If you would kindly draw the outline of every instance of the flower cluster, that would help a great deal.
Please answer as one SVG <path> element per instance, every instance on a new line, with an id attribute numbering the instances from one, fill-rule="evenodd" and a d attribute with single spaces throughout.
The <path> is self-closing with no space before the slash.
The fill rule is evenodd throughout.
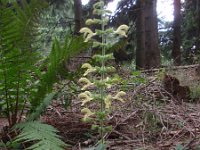
<path id="1" fill-rule="evenodd" d="M 90 81 L 91 80 L 85 77 L 86 76 L 93 73 L 99 74 L 102 72 L 114 72 L 115 70 L 115 68 L 111 66 L 112 67 L 100 66 L 102 67 L 97 66 L 93 67 L 92 65 L 88 63 L 84 63 L 82 66 L 83 69 L 85 69 L 85 73 L 84 73 L 82 78 L 79 79 L 79 83 L 83 85 L 82 86 L 81 90 L 85 91 L 84 92 L 79 94 L 78 97 L 82 102 L 82 105 L 80 106 L 83 106 L 89 102 L 90 102 L 93 100 L 97 100 L 102 98 L 103 97 L 103 101 L 105 105 L 105 109 L 108 110 L 110 109 L 111 104 L 112 100 L 118 100 L 124 103 L 123 96 L 125 96 L 125 92 L 121 91 L 120 91 L 114 96 L 110 95 L 104 96 L 101 95 L 96 93 L 92 93 L 88 90 L 91 88 L 96 88 L 103 87 L 104 89 L 108 89 L 112 87 L 112 85 L 113 85 L 118 82 L 118 79 L 113 77 L 111 78 L 107 76 L 107 77 L 100 80 L 96 80 Z M 90 116 L 86 114 L 84 120 L 87 120 L 87 116 L 88 117 Z M 98 58 L 101 56 L 97 56 L 93 58 Z"/>
<path id="2" fill-rule="evenodd" d="M 126 34 L 129 28 L 127 25 L 122 25 L 118 27 L 116 31 L 114 31 L 111 29 L 105 31 L 104 34 L 106 33 L 113 32 L 115 34 L 117 34 L 121 36 L 127 37 L 127 36 Z M 97 32 L 93 32 L 92 30 L 87 27 L 85 27 L 81 29 L 80 32 L 81 33 L 83 33 L 84 34 L 85 42 L 87 42 L 93 37 L 97 35 L 98 35 L 98 30 Z M 98 22 L 98 19 L 94 20 L 95 21 L 91 20 L 90 19 L 90 24 L 97 22 Z M 106 19 L 105 23 L 107 21 Z"/>
<path id="3" fill-rule="evenodd" d="M 109 89 L 114 85 L 119 82 L 118 77 L 112 77 L 113 73 L 117 70 L 112 66 L 107 66 L 109 60 L 113 59 L 113 54 L 107 54 L 106 51 L 109 46 L 107 42 L 107 36 L 112 35 L 119 35 L 127 38 L 127 32 L 129 28 L 127 25 L 121 25 L 115 30 L 111 28 L 105 29 L 107 24 L 109 20 L 108 15 L 110 11 L 104 9 L 104 3 L 105 2 L 101 1 L 96 3 L 93 7 L 94 9 L 93 13 L 101 16 L 101 19 L 89 19 L 86 21 L 86 25 L 99 24 L 102 26 L 102 29 L 93 31 L 89 28 L 85 27 L 80 30 L 80 34 L 82 32 L 86 42 L 93 39 L 93 47 L 101 47 L 102 55 L 94 55 L 93 58 L 98 62 L 98 66 L 93 66 L 89 63 L 85 63 L 81 66 L 85 71 L 82 78 L 79 79 L 79 82 L 82 86 L 81 90 L 84 91 L 77 96 L 82 102 L 81 106 L 84 107 L 81 111 L 84 115 L 83 121 L 95 121 L 95 127 L 100 131 L 101 139 L 103 139 L 103 132 L 107 132 L 104 130 L 111 127 L 105 127 L 104 122 L 111 109 L 112 101 L 116 100 L 121 102 L 125 102 L 123 98 L 127 94 L 123 91 L 119 91 L 113 95 L 105 93 Z M 95 110 L 89 109 L 88 104 L 92 103 L 94 102 L 99 105 L 99 110 Z M 99 36 L 102 40 L 101 42 L 95 41 L 94 36 Z M 93 88 L 93 92 L 89 91 Z M 93 77 L 92 79 L 89 77 Z"/>

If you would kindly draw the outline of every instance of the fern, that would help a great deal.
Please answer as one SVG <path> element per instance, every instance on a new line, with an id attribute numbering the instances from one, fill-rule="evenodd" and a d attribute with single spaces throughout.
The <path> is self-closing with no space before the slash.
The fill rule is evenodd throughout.
<path id="1" fill-rule="evenodd" d="M 35 111 L 31 113 L 27 120 L 30 121 L 37 120 L 35 119 L 39 118 L 39 116 L 43 113 L 44 109 L 45 111 L 46 109 L 49 105 L 53 99 L 53 98 L 55 95 L 55 93 L 51 93 L 47 95 L 41 103 L 36 109 Z"/>
<path id="2" fill-rule="evenodd" d="M 15 128 L 20 129 L 21 131 L 14 141 L 15 142 L 25 142 L 31 143 L 33 142 L 34 144 L 27 148 L 25 149 L 30 150 L 64 150 L 64 147 L 68 146 L 58 138 L 60 138 L 61 137 L 56 134 L 58 131 L 53 127 L 49 125 L 41 123 L 42 122 L 36 121 L 33 121 L 29 122 L 21 123 L 15 126 Z"/>
<path id="3" fill-rule="evenodd" d="M 66 38 L 64 43 L 60 43 L 57 39 L 54 40 L 52 50 L 45 62 L 47 65 L 47 72 L 41 72 L 40 66 L 44 65 L 37 62 L 41 62 L 41 54 L 37 45 L 38 26 L 38 22 L 41 10 L 46 6 L 44 1 L 36 0 L 32 0 L 28 5 L 26 0 L 22 0 L 22 6 L 20 6 L 16 3 L 12 3 L 12 7 L 7 8 L 7 3 L 3 3 L 0 7 L 0 67 L 0 93 L 2 93 L 0 97 L 2 101 L 0 105 L 2 105 L 6 108 L 5 112 L 9 122 L 10 126 L 12 126 L 21 120 L 16 118 L 22 114 L 23 114 L 23 109 L 27 103 L 31 103 L 32 111 L 35 111 L 40 104 L 48 93 L 51 93 L 52 89 L 52 85 L 58 80 L 58 75 L 65 72 L 63 65 L 69 58 L 77 54 L 82 50 L 87 48 L 88 44 L 84 43 L 82 37 L 74 37 L 68 34 Z"/>
<path id="4" fill-rule="evenodd" d="M 27 149 L 37 150 L 38 149 L 45 149 L 59 150 L 65 145 L 56 134 L 57 132 L 55 129 L 48 125 L 35 121 L 41 113 L 51 101 L 54 95 L 52 92 L 52 86 L 58 79 L 58 75 L 64 72 L 63 63 L 71 57 L 77 54 L 82 50 L 87 48 L 88 44 L 84 43 L 82 37 L 75 37 L 68 35 L 64 43 L 60 43 L 56 38 L 54 41 L 51 53 L 45 61 L 47 70 L 46 72 L 42 72 L 40 68 L 43 64 L 38 63 L 42 60 L 39 49 L 37 46 L 37 35 L 41 33 L 38 32 L 38 21 L 40 13 L 45 6 L 44 1 L 36 0 L 31 0 L 29 4 L 24 0 L 22 0 L 20 7 L 16 1 L 11 3 L 11 6 L 7 7 L 7 1 L 1 1 L 0 10 L 0 94 L 1 104 L 5 106 L 6 108 L 5 112 L 10 126 L 13 126 L 21 121 L 20 118 L 27 103 L 31 103 L 31 105 L 33 112 L 28 118 L 28 122 L 22 123 L 15 127 L 21 129 L 19 136 L 17 136 L 16 142 L 20 142 L 23 141 L 28 142 L 30 141 L 36 143 Z"/>
<path id="5" fill-rule="evenodd" d="M 8 8 L 7 1 L 2 1 L 0 7 L 0 69 L 0 93 L 2 93 L 1 98 L 3 101 L 2 105 L 6 105 L 6 115 L 11 126 L 20 121 L 17 117 L 24 112 L 18 112 L 23 109 L 28 100 L 31 99 L 34 92 L 33 89 L 34 78 L 32 74 L 37 70 L 35 64 L 40 58 L 38 50 L 34 45 L 36 45 L 35 37 L 37 36 L 37 20 L 40 12 L 45 6 L 43 5 L 44 1 L 36 0 L 32 0 L 29 5 L 25 0 L 22 0 L 22 4 L 19 6 L 15 0 Z"/>
<path id="6" fill-rule="evenodd" d="M 67 35 L 63 44 L 61 43 L 56 39 L 53 42 L 53 44 L 51 52 L 45 62 L 47 62 L 47 72 L 41 76 L 41 78 L 38 89 L 38 92 L 35 93 L 35 97 L 32 99 L 31 103 L 33 107 L 33 111 L 41 103 L 47 93 L 49 93 L 52 91 L 52 87 L 54 83 L 58 81 L 58 75 L 62 75 L 66 76 L 66 71 L 64 67 L 64 63 L 70 59 L 70 57 L 72 57 L 76 55 L 82 51 L 83 50 L 85 50 L 91 45 L 83 42 L 83 38 L 81 37 L 73 37 L 72 35 L 68 34 Z"/>

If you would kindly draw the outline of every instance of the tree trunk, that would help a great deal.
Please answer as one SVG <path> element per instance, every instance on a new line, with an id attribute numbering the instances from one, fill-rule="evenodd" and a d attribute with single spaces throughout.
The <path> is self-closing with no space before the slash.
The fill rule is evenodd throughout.
<path id="1" fill-rule="evenodd" d="M 160 50 L 158 44 L 158 30 L 157 19 L 157 15 L 156 8 L 157 0 L 145 0 L 145 36 L 145 49 L 146 53 L 145 60 L 146 60 L 145 67 L 147 69 L 156 68 L 160 67 Z"/>
<path id="2" fill-rule="evenodd" d="M 158 44 L 158 32 L 157 17 L 156 8 L 157 0 L 138 0 L 137 2 L 138 14 L 136 23 L 137 37 L 137 41 L 136 60 L 136 68 L 139 69 L 143 68 L 146 69 L 156 68 L 160 67 L 160 50 Z"/>
<path id="3" fill-rule="evenodd" d="M 196 7 L 197 19 L 196 17 L 197 25 L 197 37 L 196 48 L 198 52 L 196 53 L 200 53 L 200 0 L 197 0 Z"/>
<path id="4" fill-rule="evenodd" d="M 74 30 L 75 34 L 78 34 L 80 30 L 81 29 L 83 24 L 82 21 L 82 5 L 81 0 L 74 0 L 74 7 L 75 15 L 74 19 L 75 23 L 75 29 Z"/>
<path id="5" fill-rule="evenodd" d="M 138 0 L 140 1 L 137 1 L 137 6 L 138 10 L 136 24 L 136 37 L 137 41 L 136 58 L 136 69 L 144 69 L 145 67 L 145 26 L 144 9 L 145 3 L 146 2 Z"/>
<path id="6" fill-rule="evenodd" d="M 181 52 L 180 48 L 181 44 L 181 1 L 179 0 L 174 0 L 174 17 L 173 36 L 174 37 L 173 42 L 172 57 L 174 61 L 174 65 L 180 65 L 181 63 Z"/>

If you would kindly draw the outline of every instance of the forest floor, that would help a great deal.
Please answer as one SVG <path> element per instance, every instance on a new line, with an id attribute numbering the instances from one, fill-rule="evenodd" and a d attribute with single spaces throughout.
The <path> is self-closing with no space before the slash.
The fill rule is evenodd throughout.
<path id="1" fill-rule="evenodd" d="M 163 77 L 163 70 L 146 71 L 143 75 L 147 80 L 144 84 L 134 84 L 134 83 L 129 71 L 125 69 L 118 70 L 124 78 L 131 82 L 121 88 L 126 91 L 127 94 L 125 103 L 112 103 L 112 112 L 109 117 L 107 123 L 108 125 L 112 125 L 113 129 L 112 132 L 106 135 L 108 150 L 170 150 L 174 149 L 185 150 L 200 150 L 200 75 L 197 74 L 196 69 L 198 67 L 194 66 L 181 67 L 177 68 L 168 68 L 164 73 L 174 77 L 179 80 L 181 86 L 185 87 L 189 85 L 191 93 L 189 97 L 182 96 L 179 97 L 169 92 L 163 84 L 165 79 Z M 86 150 L 97 142 L 99 137 L 96 132 L 91 130 L 91 123 L 85 123 L 81 121 L 83 114 L 81 114 L 81 103 L 75 96 L 71 103 L 70 109 L 66 109 L 62 107 L 61 101 L 56 100 L 41 119 L 52 125 L 58 129 L 65 142 L 71 145 L 68 149 L 71 150 Z M 120 87 L 114 87 L 111 91 L 115 91 Z M 89 107 L 97 107 L 93 105 Z M 184 95 L 186 93 L 179 93 Z"/>
<path id="2" fill-rule="evenodd" d="M 138 84 L 135 79 L 136 76 L 132 76 L 128 69 L 119 69 L 119 74 L 129 82 L 124 86 L 120 85 L 113 88 L 109 91 L 114 92 L 121 87 L 127 94 L 125 103 L 114 102 L 112 105 L 112 112 L 108 118 L 107 123 L 108 125 L 112 125 L 113 131 L 105 135 L 107 143 L 107 150 L 175 150 L 200 150 L 200 75 L 196 72 L 197 65 L 186 66 L 175 68 L 170 68 L 163 70 L 146 71 L 141 74 L 146 80 L 146 82 Z M 91 147 L 98 141 L 99 137 L 97 132 L 91 130 L 91 123 L 86 123 L 82 122 L 83 115 L 81 112 L 81 101 L 77 99 L 77 95 L 73 95 L 69 109 L 64 108 L 63 99 L 59 98 L 52 103 L 52 104 L 41 118 L 45 122 L 52 125 L 58 129 L 63 140 L 70 145 L 67 150 L 93 150 L 87 148 Z M 184 90 L 176 95 L 167 89 L 164 84 L 165 80 L 163 77 L 164 73 L 179 80 L 180 84 L 176 87 L 172 88 L 189 87 L 191 92 L 189 97 L 180 95 L 185 95 Z M 0 127 L 5 125 L 5 119 L 0 121 Z M 92 105 L 89 107 L 95 109 L 96 105 Z M 166 81 L 173 85 L 174 81 Z"/>

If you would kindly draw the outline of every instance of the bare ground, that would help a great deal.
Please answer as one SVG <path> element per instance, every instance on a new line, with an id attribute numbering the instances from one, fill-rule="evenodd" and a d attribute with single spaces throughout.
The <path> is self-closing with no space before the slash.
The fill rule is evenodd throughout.
<path id="1" fill-rule="evenodd" d="M 112 132 L 106 135 L 107 143 L 107 149 L 112 150 L 163 150 L 169 150 L 178 148 L 178 144 L 183 149 L 196 150 L 200 150 L 200 97 L 196 95 L 195 99 L 181 100 L 175 99 L 172 94 L 168 93 L 163 87 L 161 77 L 160 79 L 161 72 L 154 72 L 152 76 L 147 76 L 148 80 L 146 84 L 142 84 L 135 86 L 131 82 L 124 87 L 127 93 L 126 102 L 122 104 L 117 103 L 113 103 L 112 112 L 108 118 L 107 123 L 113 127 Z M 80 105 L 80 101 L 75 98 L 72 100 L 71 109 L 67 110 L 61 107 L 59 102 L 54 103 L 52 108 L 43 116 L 43 120 L 56 127 L 59 131 L 65 142 L 70 144 L 69 150 L 79 150 L 90 147 L 98 141 L 98 134 L 90 129 L 92 124 L 82 122 L 81 120 L 83 116 L 80 112 L 81 107 Z M 185 68 L 180 68 L 175 70 L 171 69 L 165 72 L 166 73 L 177 77 L 180 81 L 182 85 L 188 85 L 193 88 L 199 86 L 199 76 L 196 75 L 195 67 L 187 67 Z M 129 73 L 123 70 L 123 77 L 130 79 Z M 114 91 L 119 88 L 113 88 L 112 91 Z"/>
<path id="2" fill-rule="evenodd" d="M 183 150 L 200 150 L 200 94 L 196 93 L 195 98 L 182 101 L 175 98 L 172 94 L 167 92 L 163 87 L 162 80 L 162 71 L 156 71 L 145 77 L 149 80 L 144 84 L 136 85 L 130 81 L 130 83 L 123 87 L 127 94 L 125 103 L 113 103 L 112 112 L 108 118 L 107 124 L 112 125 L 113 129 L 112 132 L 106 135 L 107 143 L 107 150 L 172 150 L 181 145 Z M 41 118 L 45 122 L 52 125 L 58 129 L 64 141 L 70 145 L 66 150 L 83 150 L 93 146 L 99 139 L 97 132 L 91 130 L 91 123 L 85 123 L 81 121 L 84 115 L 80 113 L 81 107 L 81 102 L 76 97 L 72 97 L 71 108 L 65 109 L 62 104 L 62 99 L 57 99 Z M 181 84 L 188 86 L 193 90 L 199 86 L 199 76 L 196 74 L 195 67 L 185 67 L 187 68 L 171 69 L 164 72 L 166 73 L 175 76 L 180 80 Z M 127 70 L 120 71 L 124 78 L 130 80 L 130 74 Z M 0 119 L 0 127 L 7 125 L 5 119 Z M 111 90 L 114 91 L 120 87 L 116 87 Z M 90 106 L 94 108 L 96 106 Z"/>

